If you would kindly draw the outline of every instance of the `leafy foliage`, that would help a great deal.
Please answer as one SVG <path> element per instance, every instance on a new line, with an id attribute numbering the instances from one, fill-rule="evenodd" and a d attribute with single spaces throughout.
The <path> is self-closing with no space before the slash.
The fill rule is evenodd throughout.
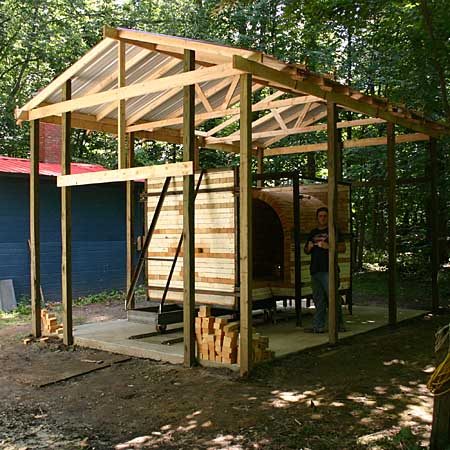
<path id="1" fill-rule="evenodd" d="M 330 74 L 337 79 L 367 93 L 386 96 L 392 100 L 423 111 L 434 120 L 450 121 L 449 93 L 450 51 L 450 11 L 446 0 L 260 0 L 124 0 L 113 2 L 102 0 L 2 0 L 0 4 L 0 154 L 26 157 L 28 153 L 28 126 L 15 126 L 13 112 L 16 105 L 22 105 L 37 91 L 74 62 L 101 38 L 101 27 L 105 24 L 212 41 L 262 51 L 286 61 L 304 64 L 311 70 Z M 398 189 L 398 215 L 399 247 L 403 253 L 419 250 L 429 254 L 428 185 L 408 185 Z M 384 188 L 354 188 L 355 233 L 359 236 L 364 229 L 364 246 L 374 250 L 384 250 L 387 213 Z M 78 130 L 73 133 L 74 160 L 94 162 L 113 168 L 117 164 L 116 143 L 112 137 L 101 133 Z M 385 148 L 376 147 L 364 149 L 346 149 L 344 153 L 344 177 L 349 180 L 366 181 L 385 178 Z M 299 170 L 306 176 L 326 176 L 326 154 L 320 153 L 265 158 L 266 170 Z M 428 171 L 428 154 L 424 144 L 399 144 L 397 156 L 398 174 L 400 178 L 423 177 Z M 181 159 L 181 147 L 158 142 L 141 142 L 136 149 L 137 164 L 157 164 Z M 441 235 L 448 236 L 448 212 L 450 205 L 450 180 L 442 175 L 439 180 Z M 203 167 L 232 166 L 237 164 L 239 157 L 212 151 L 205 151 L 200 153 Z M 342 129 L 343 139 L 355 139 L 384 135 L 384 125 L 369 125 L 355 129 Z M 326 138 L 323 132 L 287 137 L 273 144 L 277 146 L 323 142 Z M 449 173 L 448 140 L 442 140 L 440 148 L 440 174 Z M 221 121 L 215 118 L 202 125 L 202 129 L 209 130 Z M 359 114 L 348 111 L 341 113 L 343 119 L 357 119 Z M 266 89 L 256 95 L 262 97 L 271 93 Z"/>

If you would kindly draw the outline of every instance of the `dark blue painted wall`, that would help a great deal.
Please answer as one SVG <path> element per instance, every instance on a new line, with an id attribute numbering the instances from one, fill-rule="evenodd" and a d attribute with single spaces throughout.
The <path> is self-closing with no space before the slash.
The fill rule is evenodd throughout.
<path id="1" fill-rule="evenodd" d="M 72 241 L 73 263 L 73 296 L 77 297 L 112 289 L 124 289 L 126 284 L 125 199 L 125 184 L 114 183 L 94 186 L 80 186 L 72 189 Z M 0 279 L 12 279 L 17 297 L 30 295 L 30 255 L 27 241 L 29 237 L 29 181 L 28 176 L 0 174 Z M 56 179 L 52 177 L 41 177 L 40 191 L 41 282 L 45 300 L 61 300 L 61 242 L 60 219 L 60 190 L 56 186 Z M 142 204 L 136 202 L 136 235 L 142 234 L 143 218 Z M 140 182 L 136 187 L 136 200 L 142 187 Z"/>

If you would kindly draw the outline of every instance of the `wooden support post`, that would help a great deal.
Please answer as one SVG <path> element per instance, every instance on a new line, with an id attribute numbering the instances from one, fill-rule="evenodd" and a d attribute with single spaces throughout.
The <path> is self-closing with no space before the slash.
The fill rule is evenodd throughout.
<path id="1" fill-rule="evenodd" d="M 294 230 L 294 255 L 295 297 L 296 321 L 296 326 L 298 327 L 302 326 L 301 307 L 301 254 L 300 231 L 300 191 L 299 174 L 295 174 L 293 178 L 293 198 Z"/>
<path id="2" fill-rule="evenodd" d="M 149 196 L 145 195 L 143 203 L 143 222 L 144 228 L 141 237 L 142 241 L 141 242 L 141 252 L 143 247 L 143 240 L 148 230 L 149 225 L 148 220 L 148 197 Z M 146 301 L 150 301 L 149 280 L 149 265 L 146 257 L 144 260 L 144 277 L 143 275 L 144 281 Z M 148 182 L 146 179 L 144 182 L 144 193 L 147 194 L 148 192 Z M 148 255 L 148 251 L 146 251 L 145 257 L 149 256 Z"/>
<path id="3" fill-rule="evenodd" d="M 438 190 L 437 191 L 438 177 L 438 161 L 436 140 L 432 137 L 429 144 L 430 158 L 430 211 L 431 237 L 431 274 L 432 296 L 432 302 L 431 307 L 434 314 L 438 312 L 440 300 L 439 299 L 438 276 L 439 268 L 439 223 L 438 219 L 439 215 Z"/>
<path id="4" fill-rule="evenodd" d="M 194 162 L 194 172 L 197 172 L 199 169 L 200 171 L 200 147 L 197 139 L 195 139 Z"/>
<path id="5" fill-rule="evenodd" d="M 396 276 L 396 215 L 396 175 L 395 152 L 395 128 L 393 122 L 387 122 L 387 167 L 388 189 L 388 268 L 389 272 L 388 285 L 389 325 L 396 325 L 397 321 Z"/>
<path id="6" fill-rule="evenodd" d="M 191 367 L 195 361 L 195 336 L 194 332 L 195 312 L 195 234 L 194 226 L 195 226 L 194 218 L 194 175 L 184 176 L 183 183 L 183 283 L 184 287 L 183 294 L 184 348 L 184 366 Z M 183 87 L 184 97 L 183 122 L 183 161 L 194 161 L 195 155 L 195 88 L 193 84 Z M 185 50 L 184 55 L 184 72 L 195 70 L 195 52 L 191 50 Z"/>
<path id="7" fill-rule="evenodd" d="M 339 129 L 338 132 L 337 145 L 338 147 L 336 163 L 336 172 L 337 182 L 342 182 L 343 178 L 343 151 L 344 147 L 342 137 L 342 129 Z"/>
<path id="8" fill-rule="evenodd" d="M 118 117 L 117 121 L 118 127 L 118 168 L 121 169 L 126 167 L 127 163 L 127 158 L 126 151 L 127 153 L 126 140 L 126 99 L 122 99 L 118 101 Z M 126 56 L 126 44 L 122 41 L 118 41 L 118 88 L 125 87 L 126 81 L 126 70 L 125 66 Z"/>
<path id="9" fill-rule="evenodd" d="M 31 272 L 31 281 L 30 279 L 31 291 L 32 323 L 32 335 L 36 337 L 41 337 L 41 305 L 40 282 L 40 229 L 39 214 L 40 210 L 39 205 L 39 120 L 34 120 L 30 122 L 30 250 L 31 262 L 30 266 Z"/>
<path id="10" fill-rule="evenodd" d="M 264 149 L 262 148 L 258 148 L 257 151 L 257 174 L 263 174 L 264 170 L 263 160 L 264 156 Z M 264 180 L 262 178 L 257 180 L 257 188 L 262 188 L 264 184 Z"/>
<path id="11" fill-rule="evenodd" d="M 71 187 L 61 187 L 61 229 L 62 251 L 62 275 L 62 293 L 63 315 L 63 341 L 65 345 L 73 345 L 73 324 L 72 309 L 73 305 L 72 296 L 72 247 L 71 224 Z M 61 159 L 61 175 L 69 175 L 71 171 L 71 149 L 70 145 L 71 133 L 71 112 L 62 113 L 62 136 Z M 63 100 L 70 100 L 71 96 L 71 80 L 68 80 L 63 87 L 62 96 Z"/>
<path id="12" fill-rule="evenodd" d="M 134 242 L 134 213 L 135 209 L 134 186 L 134 181 L 126 181 L 126 247 L 126 278 L 127 292 L 129 291 L 131 286 L 133 273 L 135 247 Z M 134 166 L 134 133 L 130 133 L 128 137 L 127 168 L 130 168 Z M 135 299 L 134 294 L 127 306 L 130 310 L 135 308 Z"/>
<path id="13" fill-rule="evenodd" d="M 328 145 L 328 219 L 329 241 L 329 315 L 328 319 L 329 335 L 329 343 L 333 345 L 337 343 L 338 337 L 338 310 L 339 294 L 338 290 L 339 286 L 338 276 L 337 253 L 337 235 L 336 231 L 337 223 L 338 195 L 338 180 L 337 167 L 339 159 L 338 155 L 339 151 L 337 131 L 337 106 L 333 101 L 327 101 L 327 123 Z"/>
<path id="14" fill-rule="evenodd" d="M 252 366 L 252 290 L 253 268 L 252 229 L 252 176 L 251 172 L 252 156 L 252 100 L 251 96 L 252 78 L 251 74 L 242 74 L 240 78 L 240 218 L 240 315 L 240 376 L 246 376 L 250 373 Z"/>

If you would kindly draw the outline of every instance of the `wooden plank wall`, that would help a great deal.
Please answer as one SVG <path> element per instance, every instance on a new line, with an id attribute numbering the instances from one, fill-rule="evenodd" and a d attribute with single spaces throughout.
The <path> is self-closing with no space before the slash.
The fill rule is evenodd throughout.
<path id="1" fill-rule="evenodd" d="M 204 174 L 199 192 L 195 201 L 195 268 L 196 302 L 202 304 L 212 304 L 233 307 L 235 303 L 235 235 L 234 170 L 209 170 Z M 158 301 L 161 299 L 175 252 L 182 230 L 182 207 L 183 203 L 182 192 L 182 177 L 177 177 L 172 179 L 148 252 L 148 257 L 165 259 L 163 260 L 148 260 L 148 278 L 150 299 Z M 182 251 L 177 262 L 167 298 L 168 302 L 182 302 L 183 274 Z M 147 194 L 160 194 L 163 180 L 148 180 Z M 147 207 L 148 221 L 150 222 L 159 197 L 155 195 L 148 197 Z M 195 185 L 197 185 L 199 174 L 195 175 Z M 211 189 L 219 191 L 204 192 Z M 209 293 L 201 293 L 204 289 Z"/>

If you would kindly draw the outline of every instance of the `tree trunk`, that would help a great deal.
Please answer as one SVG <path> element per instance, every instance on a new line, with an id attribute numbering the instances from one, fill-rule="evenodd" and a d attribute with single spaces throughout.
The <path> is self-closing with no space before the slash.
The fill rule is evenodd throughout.
<path id="1" fill-rule="evenodd" d="M 434 29 L 431 11 L 426 0 L 420 0 L 420 7 L 425 24 L 426 31 L 431 43 L 431 52 L 432 60 L 438 76 L 443 109 L 447 117 L 447 121 L 450 121 L 450 107 L 447 94 L 446 78 L 443 67 L 439 59 L 438 48 L 437 48 L 439 44 L 436 38 L 436 34 Z"/>
<path id="2" fill-rule="evenodd" d="M 307 153 L 307 158 L 306 177 L 312 179 L 316 178 L 316 164 L 314 151 L 309 153 Z"/>

